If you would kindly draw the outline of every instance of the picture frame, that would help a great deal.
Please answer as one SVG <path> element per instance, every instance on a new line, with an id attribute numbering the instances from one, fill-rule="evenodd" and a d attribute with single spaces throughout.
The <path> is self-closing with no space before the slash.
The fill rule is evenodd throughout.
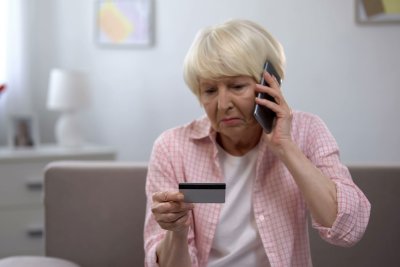
<path id="1" fill-rule="evenodd" d="M 16 149 L 24 149 L 33 148 L 39 145 L 39 133 L 37 119 L 34 114 L 13 114 L 8 117 L 8 143 L 9 147 Z"/>
<path id="2" fill-rule="evenodd" d="M 355 19 L 358 24 L 393 24 L 400 23 L 400 12 L 397 12 L 399 4 L 400 6 L 400 0 L 396 0 L 391 2 L 399 1 L 399 3 L 394 3 L 398 6 L 391 9 L 391 13 L 386 11 L 384 5 L 385 0 L 355 0 Z"/>
<path id="3" fill-rule="evenodd" d="M 105 47 L 145 47 L 153 45 L 153 0 L 99 0 L 95 2 L 95 42 L 99 45 Z"/>

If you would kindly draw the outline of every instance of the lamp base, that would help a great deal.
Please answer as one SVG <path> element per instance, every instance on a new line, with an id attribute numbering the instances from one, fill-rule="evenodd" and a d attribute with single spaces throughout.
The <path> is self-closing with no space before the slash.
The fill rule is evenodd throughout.
<path id="1" fill-rule="evenodd" d="M 79 123 L 78 117 L 76 112 L 68 111 L 70 112 L 63 112 L 57 122 L 55 128 L 55 134 L 57 142 L 60 146 L 67 147 L 79 147 L 83 145 L 83 140 Z"/>

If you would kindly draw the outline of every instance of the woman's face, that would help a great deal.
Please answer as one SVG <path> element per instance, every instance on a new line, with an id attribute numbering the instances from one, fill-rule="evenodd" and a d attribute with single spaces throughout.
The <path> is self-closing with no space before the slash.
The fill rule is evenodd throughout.
<path id="1" fill-rule="evenodd" d="M 200 101 L 204 108 L 209 119 L 210 119 L 213 129 L 223 136 L 227 136 L 232 138 L 239 137 L 244 137 L 243 134 L 252 136 L 251 135 L 257 131 L 248 131 L 255 127 L 259 127 L 259 126 L 253 115 L 255 100 L 255 88 L 256 82 L 252 77 L 244 76 L 238 76 L 234 77 L 226 77 L 215 80 L 210 80 L 200 79 Z"/>

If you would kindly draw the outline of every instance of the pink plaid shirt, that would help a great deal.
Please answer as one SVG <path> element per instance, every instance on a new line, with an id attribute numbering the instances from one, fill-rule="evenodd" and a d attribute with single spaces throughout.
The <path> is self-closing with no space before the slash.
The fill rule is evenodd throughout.
<path id="1" fill-rule="evenodd" d="M 256 170 L 256 177 L 252 191 L 254 215 L 263 245 L 272 267 L 285 266 L 312 266 L 310 252 L 307 224 L 308 211 L 303 197 L 291 175 L 282 162 L 268 150 L 265 140 L 261 138 Z M 155 142 L 149 165 L 146 188 L 147 198 L 147 207 L 144 232 L 146 257 L 145 266 L 159 266 L 156 262 L 156 247 L 165 234 L 154 219 L 150 210 L 153 193 L 159 191 L 178 191 L 178 182 L 225 182 L 219 163 L 215 138 L 216 134 L 211 128 L 209 120 L 205 117 L 187 125 L 164 132 Z M 362 237 L 369 220 L 370 204 L 366 197 L 352 181 L 349 171 L 340 161 L 337 143 L 321 119 L 314 115 L 302 112 L 294 112 L 292 127 L 292 137 L 306 156 L 327 176 L 335 182 L 337 189 L 338 213 L 332 228 L 323 227 L 313 220 L 313 226 L 327 242 L 341 246 L 352 246 Z M 188 239 L 190 254 L 193 267 L 206 267 L 222 204 L 196 204 L 192 214 L 194 223 L 190 228 Z"/>

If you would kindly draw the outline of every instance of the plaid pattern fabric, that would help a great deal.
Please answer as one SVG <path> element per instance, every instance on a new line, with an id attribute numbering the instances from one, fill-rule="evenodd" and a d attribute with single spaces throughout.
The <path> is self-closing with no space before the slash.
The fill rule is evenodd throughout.
<path id="1" fill-rule="evenodd" d="M 262 242 L 272 267 L 295 266 L 312 266 L 311 260 L 307 227 L 308 212 L 305 201 L 295 182 L 283 163 L 268 150 L 265 140 L 261 138 L 256 170 L 256 178 L 252 189 L 253 209 L 257 225 Z M 155 249 L 158 243 L 163 239 L 165 231 L 158 226 L 151 213 L 152 193 L 159 191 L 178 191 L 178 182 L 225 182 L 219 163 L 215 138 L 216 134 L 211 129 L 210 122 L 204 117 L 187 125 L 166 131 L 155 142 L 149 165 L 146 187 L 147 205 L 144 234 L 145 242 L 145 266 L 157 266 Z M 337 143 L 321 119 L 314 115 L 303 112 L 293 112 L 292 137 L 304 153 L 321 171 L 335 182 L 337 188 L 338 210 L 337 218 L 331 228 L 323 227 L 313 220 L 313 227 L 317 229 L 323 239 L 333 244 L 343 246 L 351 246 L 362 237 L 369 220 L 370 204 L 366 197 L 353 182 L 347 167 L 340 163 Z M 192 214 L 193 222 L 190 228 L 188 239 L 190 253 L 193 267 L 201 267 L 206 266 L 222 204 L 196 204 Z"/>

